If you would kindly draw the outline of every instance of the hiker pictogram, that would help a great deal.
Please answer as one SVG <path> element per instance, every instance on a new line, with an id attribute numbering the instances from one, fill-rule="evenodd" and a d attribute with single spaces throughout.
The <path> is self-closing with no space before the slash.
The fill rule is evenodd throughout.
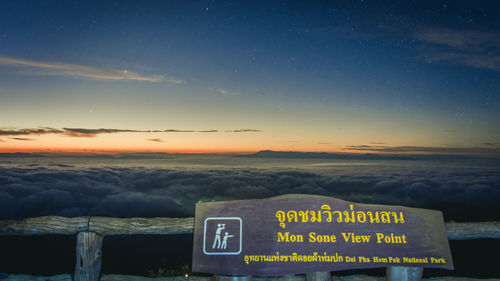
<path id="1" fill-rule="evenodd" d="M 242 229 L 242 223 L 241 218 L 235 217 L 210 217 L 205 219 L 204 230 L 204 253 L 208 255 L 230 255 L 239 254 L 241 250 L 242 239 L 241 235 Z"/>
<path id="2" fill-rule="evenodd" d="M 215 249 L 220 249 L 221 247 L 221 233 L 225 228 L 225 224 L 223 224 L 219 223 L 216 231 L 214 240 L 212 248 Z M 227 235 L 227 232 L 226 233 Z"/>
<path id="3" fill-rule="evenodd" d="M 223 241 L 221 247 L 222 249 L 226 249 L 227 245 L 227 239 L 235 236 L 233 235 L 229 235 L 229 233 L 227 232 L 225 232 L 225 237 L 224 235 Z"/>

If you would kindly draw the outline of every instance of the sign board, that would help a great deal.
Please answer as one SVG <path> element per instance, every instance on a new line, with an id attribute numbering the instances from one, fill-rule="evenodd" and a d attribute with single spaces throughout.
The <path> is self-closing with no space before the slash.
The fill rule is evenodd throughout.
<path id="1" fill-rule="evenodd" d="M 196 209 L 192 271 L 217 274 L 270 276 L 350 269 L 395 266 L 409 266 L 453 269 L 453 264 L 442 214 L 438 211 L 396 206 L 363 204 L 353 203 L 330 197 L 310 195 L 287 195 L 259 200 L 244 200 L 220 202 L 198 203 Z"/>

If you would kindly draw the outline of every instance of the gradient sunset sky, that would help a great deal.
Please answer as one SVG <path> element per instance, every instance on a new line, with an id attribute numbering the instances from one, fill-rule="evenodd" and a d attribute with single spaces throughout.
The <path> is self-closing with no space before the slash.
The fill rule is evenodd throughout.
<path id="1" fill-rule="evenodd" d="M 167 152 L 251 152 L 265 149 L 295 151 L 402 153 L 438 153 L 500 155 L 500 5 L 497 1 L 0 1 L 0 152 L 134 152 L 150 151 Z"/>

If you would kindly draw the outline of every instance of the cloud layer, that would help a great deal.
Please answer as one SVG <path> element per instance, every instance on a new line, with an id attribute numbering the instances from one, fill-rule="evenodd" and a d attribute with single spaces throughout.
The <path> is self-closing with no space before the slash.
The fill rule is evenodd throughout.
<path id="1" fill-rule="evenodd" d="M 80 65 L 57 62 L 49 63 L 30 60 L 20 59 L 0 56 L 0 65 L 5 65 L 19 67 L 29 68 L 38 70 L 42 74 L 79 77 L 82 78 L 88 78 L 106 80 L 130 80 L 154 82 L 158 82 L 164 80 L 163 76 L 159 75 L 150 76 L 146 76 L 124 70 L 109 69 Z M 180 81 L 171 79 L 168 81 L 174 83 Z"/>
<path id="2" fill-rule="evenodd" d="M 354 169 L 332 170 L 327 173 L 319 173 L 303 170 L 245 169 L 209 169 L 205 170 L 126 168 L 99 168 L 77 169 L 67 164 L 52 163 L 42 167 L 34 165 L 30 168 L 21 168 L 0 162 L 0 219 L 11 219 L 47 215 L 74 216 L 91 215 L 120 217 L 193 216 L 195 203 L 199 201 L 263 198 L 285 194 L 300 193 L 332 196 L 356 202 L 404 205 L 442 210 L 447 220 L 500 220 L 500 174 L 497 169 L 483 168 L 441 168 L 436 166 L 432 168 L 417 165 L 413 168 L 383 166 L 379 167 L 368 166 Z"/>

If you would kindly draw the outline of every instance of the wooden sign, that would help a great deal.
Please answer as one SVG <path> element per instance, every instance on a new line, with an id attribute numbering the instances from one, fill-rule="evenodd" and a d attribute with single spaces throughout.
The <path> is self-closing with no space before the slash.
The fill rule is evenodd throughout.
<path id="1" fill-rule="evenodd" d="M 228 275 L 247 275 L 268 276 L 362 268 L 368 268 L 392 266 L 409 266 L 454 269 L 442 214 L 438 211 L 397 206 L 357 204 L 330 197 L 310 195 L 287 195 L 259 200 L 245 200 L 221 202 L 199 203 L 196 206 L 192 271 Z"/>

